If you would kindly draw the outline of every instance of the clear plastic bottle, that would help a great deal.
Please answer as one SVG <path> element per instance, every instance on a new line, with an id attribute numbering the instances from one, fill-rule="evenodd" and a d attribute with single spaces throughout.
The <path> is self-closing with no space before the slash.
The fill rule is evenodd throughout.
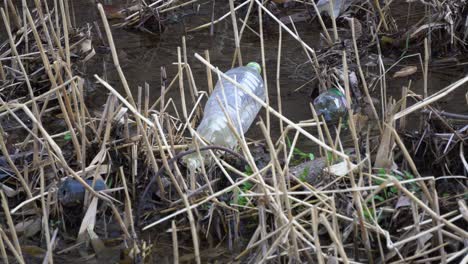
<path id="1" fill-rule="evenodd" d="M 249 128 L 260 110 L 261 105 L 241 89 L 237 87 L 226 79 L 222 78 L 217 83 L 205 106 L 203 119 L 197 129 L 197 133 L 207 141 L 214 145 L 218 145 L 233 149 L 237 144 L 237 140 L 228 125 L 228 119 L 225 113 L 226 112 L 235 129 L 238 134 L 244 134 Z M 261 68 L 259 64 L 255 62 L 251 62 L 244 66 L 235 68 L 228 71 L 225 74 L 236 81 L 258 97 L 265 101 L 264 83 L 261 74 Z M 185 160 L 189 168 L 196 169 L 200 167 L 201 163 L 196 152 L 195 154 L 186 156 Z"/>
<path id="2" fill-rule="evenodd" d="M 333 7 L 334 5 L 333 12 L 333 17 L 336 18 L 351 5 L 352 1 L 350 0 L 333 0 Z M 321 12 L 326 11 L 331 18 L 332 14 L 330 12 L 329 6 L 330 4 L 330 0 L 319 0 L 317 4 L 316 4 L 320 13 Z"/>
<path id="3" fill-rule="evenodd" d="M 322 93 L 315 99 L 313 103 L 316 111 L 319 116 L 322 115 L 326 121 L 338 121 L 340 117 L 345 117 L 347 113 L 347 103 L 345 95 L 337 88 L 333 88 Z"/>

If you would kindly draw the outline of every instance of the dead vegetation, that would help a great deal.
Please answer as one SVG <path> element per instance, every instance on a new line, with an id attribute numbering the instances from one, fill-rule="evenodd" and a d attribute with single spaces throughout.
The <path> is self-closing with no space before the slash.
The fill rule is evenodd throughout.
<path id="1" fill-rule="evenodd" d="M 428 89 L 428 74 L 435 54 L 467 51 L 467 1 L 414 1 L 408 6 L 422 4 L 424 12 L 418 22 L 409 27 L 401 27 L 392 11 L 391 1 L 351 1 L 337 19 L 319 12 L 318 2 L 302 1 L 229 1 L 231 12 L 217 19 L 212 14 L 209 23 L 188 30 L 207 30 L 224 19 L 232 21 L 235 46 L 233 65 L 242 64 L 242 38 L 245 28 L 258 36 L 266 89 L 277 90 L 278 97 L 264 101 L 251 95 L 266 110 L 257 123 L 264 135 L 252 142 L 237 134 L 239 145 L 234 151 L 219 146 L 192 144 L 191 138 L 198 137 L 195 127 L 202 114 L 204 101 L 218 78 L 225 78 L 242 90 L 246 90 L 210 62 L 209 53 L 193 55 L 206 68 L 209 87 L 202 89 L 193 75 L 186 51 L 186 40 L 176 49 L 178 73 L 167 77 L 163 67 L 160 96 L 154 103 L 149 101 L 149 86 L 139 89 L 137 96 L 133 95 L 120 65 L 106 13 L 102 5 L 97 6 L 101 18 L 103 43 L 108 43 L 123 89 L 122 95 L 102 76 L 94 75 L 96 82 L 110 93 L 104 108 L 98 115 L 88 109 L 85 99 L 87 86 L 74 65 L 84 63 L 94 55 L 91 30 L 73 27 L 67 0 L 58 0 L 50 7 L 39 0 L 31 11 L 24 3 L 16 6 L 9 0 L 0 10 L 8 39 L 0 48 L 0 148 L 0 189 L 2 208 L 0 223 L 0 256 L 4 263 L 63 262 L 69 259 L 145 263 L 162 261 L 191 262 L 278 263 L 282 262 L 335 263 L 467 263 L 467 176 L 466 144 L 468 129 L 466 113 L 451 113 L 439 108 L 437 102 L 453 92 L 466 89 L 467 76 L 431 94 Z M 344 90 L 349 107 L 347 119 L 334 124 L 325 122 L 310 104 L 311 119 L 296 123 L 282 114 L 280 84 L 266 78 L 266 71 L 276 71 L 280 77 L 284 33 L 296 39 L 307 60 L 297 68 L 307 68 L 308 75 L 299 74 L 321 91 L 333 86 Z M 160 1 L 133 4 L 113 18 L 121 19 L 119 26 L 136 28 L 155 34 L 163 20 L 203 1 Z M 320 24 L 325 47 L 316 51 L 302 40 L 295 26 L 298 21 L 278 17 L 290 7 L 310 15 L 304 21 Z M 397 99 L 388 95 L 387 80 L 393 78 L 402 78 L 422 73 L 424 81 L 423 93 L 415 94 L 408 82 Z M 277 65 L 265 65 L 264 26 L 278 28 Z M 184 155 L 207 152 L 212 159 L 198 172 L 188 171 L 182 161 Z M 318 148 L 315 154 L 300 151 L 299 139 L 313 142 Z M 399 56 L 389 68 L 382 61 L 391 49 L 399 49 Z M 271 122 L 280 122 L 280 138 L 271 138 Z M 170 89 L 180 89 L 180 98 L 167 98 Z M 412 66 L 400 66 L 402 61 L 418 57 Z M 61 119 L 60 132 L 51 124 Z M 270 107 L 273 100 L 280 108 Z M 175 100 L 183 102 L 176 108 Z M 416 118 L 420 126 L 411 123 Z"/>

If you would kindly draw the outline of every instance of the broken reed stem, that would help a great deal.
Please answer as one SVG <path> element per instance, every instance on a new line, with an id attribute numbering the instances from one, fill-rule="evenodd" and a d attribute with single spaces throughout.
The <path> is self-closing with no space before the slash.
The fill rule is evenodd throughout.
<path id="1" fill-rule="evenodd" d="M 171 223 L 172 234 L 172 238 L 173 256 L 173 263 L 175 264 L 179 264 L 179 257 L 178 246 L 177 229 L 174 219 Z"/>
<path id="2" fill-rule="evenodd" d="M 212 93 L 214 88 L 213 84 L 213 80 L 211 71 L 209 67 L 210 66 L 206 66 L 207 77 L 208 89 L 208 97 Z M 205 50 L 205 58 L 209 63 L 210 61 L 210 55 L 209 50 Z"/>
<path id="3" fill-rule="evenodd" d="M 332 14 L 331 16 L 333 32 L 334 34 L 334 43 L 337 43 L 339 40 L 337 27 L 336 22 L 336 18 L 334 14 L 334 5 L 333 1 L 329 1 L 329 13 Z"/>
<path id="4" fill-rule="evenodd" d="M 444 224 L 453 231 L 461 236 L 461 237 L 466 238 L 468 237 L 468 232 L 459 227 L 451 222 L 443 218 L 429 207 L 406 188 L 398 181 L 398 180 L 394 179 L 392 181 L 396 187 L 421 207 L 424 211 L 430 215 L 433 219 L 438 220 Z"/>
<path id="5" fill-rule="evenodd" d="M 198 93 L 196 86 L 190 67 L 188 63 L 187 49 L 186 45 L 186 41 L 185 36 L 182 36 L 182 45 L 183 57 L 184 67 L 186 71 L 187 79 L 188 77 L 189 90 L 193 104 L 195 104 L 196 98 L 196 96 Z"/>
<path id="6" fill-rule="evenodd" d="M 25 192 L 28 199 L 32 198 L 32 194 L 28 184 L 26 180 L 18 169 L 17 167 L 11 158 L 7 147 L 5 143 L 3 127 L 2 127 L 0 123 L 0 145 L 2 153 L 11 169 L 13 170 L 16 176 L 20 182 Z"/>
<path id="7" fill-rule="evenodd" d="M 12 253 L 18 262 L 20 264 L 25 264 L 26 262 L 24 260 L 22 255 L 19 254 L 21 253 L 17 251 L 14 246 L 9 239 L 6 234 L 0 226 L 0 234 L 3 238 L 3 240 L 7 245 L 9 249 Z M 3 193 L 1 190 L 0 193 Z"/>
<path id="8" fill-rule="evenodd" d="M 181 48 L 179 47 L 177 47 L 178 64 L 179 86 L 179 90 L 181 99 L 183 118 L 184 116 L 184 122 L 188 122 L 188 119 L 186 103 L 185 98 L 184 84 L 183 75 L 182 65 L 181 52 Z"/>
<path id="9" fill-rule="evenodd" d="M 429 53 L 428 44 L 428 40 L 426 37 L 424 40 L 424 69 L 423 73 L 424 89 L 424 95 L 423 99 L 426 99 L 428 96 L 428 77 L 429 59 Z"/>
<path id="10" fill-rule="evenodd" d="M 20 16 L 19 16 L 16 8 L 12 1 L 13 0 L 6 0 L 8 5 L 9 11 L 10 11 L 9 14 L 11 14 L 13 18 L 13 23 L 14 23 L 16 28 L 19 29 L 21 28 L 22 21 L 21 20 Z M 9 18 L 7 19 L 10 23 Z"/>
<path id="11" fill-rule="evenodd" d="M 134 218 L 132 212 L 133 212 L 132 208 L 132 204 L 129 192 L 128 186 L 126 182 L 126 179 L 125 174 L 123 170 L 123 166 L 119 167 L 119 171 L 121 176 L 122 182 L 124 188 L 125 198 L 125 208 L 127 219 L 128 219 L 131 230 L 132 239 L 134 244 L 136 243 L 137 235 L 135 229 L 134 222 Z"/>
<path id="12" fill-rule="evenodd" d="M 439 219 L 433 219 L 433 224 L 437 226 L 441 225 L 440 217 L 439 198 L 436 187 L 435 181 L 431 181 L 430 184 L 431 184 L 431 188 L 433 191 L 434 210 L 437 215 L 438 215 Z M 439 245 L 443 244 L 443 241 L 442 228 L 438 228 L 437 231 L 437 236 L 435 236 Z M 447 255 L 443 246 L 439 250 L 442 261 L 443 264 L 447 264 Z"/>
<path id="13" fill-rule="evenodd" d="M 320 239 L 318 230 L 318 226 L 320 221 L 318 217 L 318 213 L 316 207 L 312 205 L 311 211 L 311 215 L 312 231 L 314 238 L 315 236 L 314 244 L 316 248 L 316 252 L 318 264 L 325 264 L 325 261 L 322 254 L 323 254 L 321 248 Z"/>
<path id="14" fill-rule="evenodd" d="M 34 36 L 36 43 L 37 43 L 45 70 L 53 88 L 57 87 L 57 83 L 52 71 L 49 61 L 49 59 L 45 53 L 45 50 L 42 44 L 41 39 L 37 31 L 36 27 L 29 10 L 26 10 L 28 20 Z M 58 101 L 64 117 L 65 122 L 70 132 L 78 161 L 82 160 L 81 159 L 81 149 L 75 132 L 72 124 L 69 118 L 69 114 L 63 101 L 62 97 L 57 90 L 56 94 Z M 44 23 L 42 27 L 45 27 Z"/>
<path id="15" fill-rule="evenodd" d="M 163 165 L 171 180 L 178 194 L 182 198 L 184 205 L 187 210 L 193 242 L 195 259 L 197 264 L 201 264 L 199 245 L 198 235 L 192 210 L 188 199 L 186 194 L 182 190 L 175 176 L 172 171 L 165 153 L 162 149 L 163 145 L 160 138 L 164 136 L 162 134 L 161 136 L 156 128 L 154 132 L 158 147 L 159 147 L 161 156 L 163 163 Z M 146 226 L 143 230 L 150 227 L 151 226 Z M 185 185 L 183 189 L 187 189 Z M 179 56 L 180 54 L 180 47 L 179 49 Z"/>
<path id="16" fill-rule="evenodd" d="M 354 144 L 354 148 L 356 152 L 357 160 L 358 163 L 361 163 L 359 141 L 357 137 L 356 128 L 354 121 L 353 112 L 351 105 L 351 97 L 349 83 L 349 78 L 346 51 L 343 51 L 343 70 L 345 90 L 346 98 L 348 106 L 349 106 L 348 111 L 348 121 L 350 128 L 351 133 Z M 363 206 L 361 202 L 361 195 L 357 192 L 353 192 L 353 200 L 357 207 L 358 219 L 360 225 L 361 231 L 361 237 L 364 243 L 368 257 L 369 263 L 374 263 L 371 251 L 371 243 L 369 237 L 368 232 L 364 224 L 364 215 Z M 347 164 L 352 188 L 358 187 L 355 180 L 353 171 L 349 160 L 346 160 Z M 362 171 L 360 168 L 359 173 L 359 182 L 361 182 L 362 176 Z"/>
<path id="17" fill-rule="evenodd" d="M 235 41 L 235 47 L 236 47 L 232 65 L 231 67 L 233 67 L 235 61 L 237 56 L 238 63 L 238 66 L 242 66 L 243 65 L 241 52 L 240 45 L 239 31 L 238 30 L 236 15 L 234 8 L 234 0 L 229 0 L 230 11 L 232 22 L 234 35 Z"/>
<path id="18" fill-rule="evenodd" d="M 356 61 L 358 68 L 359 73 L 363 88 L 364 91 L 367 99 L 372 109 L 372 111 L 379 127 L 381 134 L 383 134 L 383 131 L 379 116 L 378 115 L 374 105 L 372 102 L 372 99 L 370 95 L 364 73 L 362 69 L 360 61 L 359 50 L 357 44 L 355 28 L 354 23 L 354 18 L 353 18 L 349 21 L 351 21 L 351 26 L 353 42 L 354 49 Z"/>
<path id="19" fill-rule="evenodd" d="M 50 207 L 46 204 L 44 192 L 45 192 L 45 179 L 44 170 L 42 166 L 40 168 L 40 192 L 41 196 L 42 218 L 42 225 L 44 233 L 43 235 L 45 236 L 47 249 L 48 252 L 52 252 L 52 246 L 50 238 L 49 225 L 49 214 L 47 209 Z M 52 264 L 53 262 L 53 255 L 49 254 L 47 259 L 48 263 Z"/>
<path id="20" fill-rule="evenodd" d="M 245 2 L 249 2 L 250 1 L 250 3 L 245 16 L 242 22 L 242 19 L 241 22 L 243 23 L 239 34 L 239 38 L 241 41 L 243 33 L 245 29 L 245 27 L 250 27 L 247 24 L 249 17 L 250 19 L 250 15 L 254 2 L 255 4 L 255 0 L 246 0 Z"/>
<path id="21" fill-rule="evenodd" d="M 3 261 L 3 263 L 8 264 L 9 264 L 8 257 L 6 253 L 6 251 L 5 246 L 3 242 L 3 238 L 0 233 L 0 247 L 1 257 Z"/>
<path id="22" fill-rule="evenodd" d="M 316 13 L 320 24 L 325 35 L 325 39 L 327 42 L 329 46 L 333 46 L 333 42 L 324 22 L 321 15 L 320 11 L 314 1 L 311 0 L 310 2 L 312 3 L 314 10 Z M 331 15 L 333 18 L 334 16 L 333 9 Z M 259 0 L 255 0 L 257 1 Z"/>
<path id="23" fill-rule="evenodd" d="M 15 44 L 13 38 L 12 33 L 3 8 L 0 9 L 8 37 L 8 40 L 10 45 L 10 49 L 16 60 L 23 74 L 28 91 L 30 97 L 32 101 L 32 108 L 35 115 L 39 117 L 39 110 L 37 105 L 34 99 L 35 99 L 34 93 L 29 78 L 28 74 L 20 58 Z M 37 166 L 39 159 L 38 155 L 39 151 L 39 142 L 36 140 L 34 140 L 33 147 L 34 154 L 33 155 L 33 164 Z M 33 131 L 37 134 L 37 127 L 35 124 L 33 127 Z M 3 67 L 2 70 L 3 73 Z"/>
<path id="24" fill-rule="evenodd" d="M 277 96 L 278 111 L 282 116 L 282 110 L 281 87 L 280 79 L 281 73 L 280 75 L 281 65 L 282 44 L 282 30 L 280 24 L 279 26 L 278 45 L 277 66 L 276 76 Z M 287 156 L 287 148 L 285 140 L 282 140 L 283 152 L 284 158 L 288 157 Z M 284 131 L 284 127 L 283 120 L 278 121 L 280 126 L 280 131 Z"/>
<path id="25" fill-rule="evenodd" d="M 97 192 L 81 177 L 70 167 L 66 161 L 60 148 L 48 133 L 38 121 L 34 116 L 32 112 L 24 105 L 21 106 L 26 115 L 34 122 L 38 124 L 38 127 L 41 132 L 51 148 L 52 148 L 53 152 L 49 152 L 52 157 L 54 155 L 59 160 L 65 171 L 68 171 L 74 179 L 78 181 L 87 191 L 101 199 L 106 202 L 111 208 L 114 212 L 116 218 L 121 225 L 122 222 L 115 206 L 110 199 L 104 196 Z M 125 226 L 120 225 L 125 235 L 130 238 L 130 236 Z M 38 135 L 33 134 L 30 130 L 25 127 L 28 131 L 30 133 L 35 137 Z M 11 112 L 8 107 L 7 110 Z"/>
<path id="26" fill-rule="evenodd" d="M 337 247 L 339 254 L 345 264 L 349 263 L 349 261 L 345 251 L 341 242 L 338 238 L 336 234 L 331 226 L 328 221 L 324 214 L 322 214 L 324 213 L 320 214 L 320 223 L 321 223 L 325 226 L 330 237 L 334 243 Z"/>
<path id="27" fill-rule="evenodd" d="M 386 21 L 385 14 L 384 14 L 379 2 L 379 0 L 374 0 L 374 3 L 375 7 L 377 10 L 379 14 L 381 20 L 384 26 L 384 29 L 387 31 L 389 31 L 389 29 L 388 25 Z"/>
<path id="28" fill-rule="evenodd" d="M 259 25 L 260 42 L 261 50 L 261 54 L 262 66 L 263 72 L 262 70 L 263 76 L 264 92 L 266 99 L 266 103 L 269 107 L 269 94 L 268 89 L 267 72 L 265 56 L 265 52 L 264 47 L 265 49 L 263 30 L 263 20 L 262 9 L 258 7 Z M 268 108 L 267 107 L 266 116 L 266 122 L 267 130 L 270 131 L 270 112 Z"/>
<path id="29" fill-rule="evenodd" d="M 279 186 L 276 186 L 276 191 L 281 190 L 284 194 L 280 200 L 279 194 L 277 200 L 278 200 L 279 210 L 283 211 L 282 207 L 285 206 L 286 208 L 288 220 L 292 222 L 293 216 L 290 202 L 286 195 L 287 191 L 287 184 L 285 174 L 284 174 L 279 161 L 272 141 L 266 126 L 261 121 L 260 126 L 266 140 L 272 160 L 274 164 L 273 168 L 277 167 L 277 170 L 272 169 L 274 181 L 277 182 L 279 181 Z M 296 259 L 299 259 L 298 247 L 295 229 L 292 227 L 290 235 L 293 246 L 290 250 L 294 255 Z M 275 171 L 279 172 L 278 173 L 279 179 L 276 179 Z"/>
<path id="30" fill-rule="evenodd" d="M 1 202 L 5 217 L 7 223 L 8 229 L 13 241 L 15 250 L 18 254 L 21 260 L 22 259 L 23 259 L 21 247 L 16 231 L 16 229 L 9 210 L 8 201 L 2 189 L 0 192 Z M 9 243 L 8 239 L 6 242 Z M 5 234 L 4 239 L 6 236 Z"/>
<path id="31" fill-rule="evenodd" d="M 6 80 L 6 76 L 3 65 L 0 59 L 0 80 L 4 81 Z"/>
<path id="32" fill-rule="evenodd" d="M 117 97 L 123 102 L 127 102 L 127 106 L 131 106 L 128 108 L 135 110 L 136 105 L 131 92 L 127 81 L 121 68 L 117 54 L 113 38 L 102 4 L 98 4 L 98 9 L 100 13 L 110 48 L 114 64 L 118 72 L 121 81 L 127 96 L 130 100 L 130 104 L 117 93 Z M 148 151 L 148 156 L 149 156 L 153 171 L 158 171 L 159 167 L 157 163 L 153 152 L 151 151 L 152 147 L 148 138 L 147 131 L 143 127 L 141 120 L 148 120 L 142 116 L 139 112 L 133 112 L 138 114 L 136 114 L 136 119 L 137 125 L 140 129 L 142 133 L 144 141 Z M 161 189 L 163 189 L 163 185 L 160 179 L 158 179 L 158 184 Z M 96 75 L 94 77 L 101 81 L 101 83 L 106 83 Z M 180 47 L 179 49 L 179 65 L 180 63 Z M 106 88 L 113 88 L 107 84 Z M 178 74 L 182 74 L 180 70 Z M 154 127 L 154 125 L 151 126 Z"/>

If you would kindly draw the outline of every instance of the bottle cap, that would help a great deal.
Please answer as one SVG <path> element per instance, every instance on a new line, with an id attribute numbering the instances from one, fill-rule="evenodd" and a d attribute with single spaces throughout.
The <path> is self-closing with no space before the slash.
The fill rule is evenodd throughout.
<path id="1" fill-rule="evenodd" d="M 258 63 L 254 62 L 250 62 L 245 66 L 250 67 L 254 69 L 259 73 L 261 73 L 261 67 Z"/>

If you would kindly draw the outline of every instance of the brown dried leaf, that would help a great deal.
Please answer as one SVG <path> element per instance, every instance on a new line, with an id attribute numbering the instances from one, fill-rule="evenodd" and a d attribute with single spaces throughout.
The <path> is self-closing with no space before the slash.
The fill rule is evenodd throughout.
<path id="1" fill-rule="evenodd" d="M 419 69 L 415 66 L 407 66 L 396 72 L 393 76 L 393 78 L 399 78 L 406 77 L 412 75 L 417 72 L 417 69 Z"/>
<path id="2" fill-rule="evenodd" d="M 15 229 L 18 234 L 22 234 L 25 237 L 31 237 L 40 232 L 42 227 L 41 224 L 41 219 L 39 218 L 31 218 L 24 221 L 20 222 L 15 225 Z"/>

